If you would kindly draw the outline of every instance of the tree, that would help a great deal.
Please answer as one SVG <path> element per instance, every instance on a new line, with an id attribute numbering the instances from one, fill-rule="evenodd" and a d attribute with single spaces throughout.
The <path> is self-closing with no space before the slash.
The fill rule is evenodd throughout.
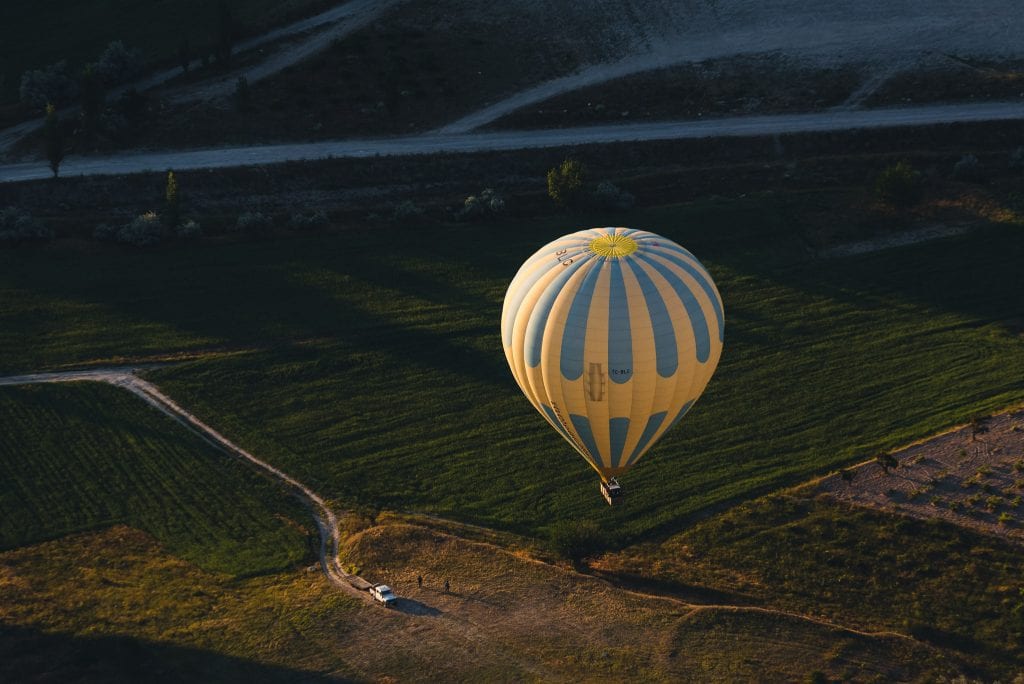
<path id="1" fill-rule="evenodd" d="M 577 204 L 582 194 L 586 172 L 585 166 L 577 160 L 571 159 L 565 159 L 560 166 L 550 169 L 547 174 L 547 186 L 549 197 L 561 206 L 571 206 Z"/>
<path id="2" fill-rule="evenodd" d="M 988 428 L 983 423 L 981 418 L 976 416 L 971 418 L 969 425 L 971 433 L 971 442 L 977 441 L 977 436 L 988 432 Z"/>
<path id="3" fill-rule="evenodd" d="M 143 68 L 142 52 L 135 48 L 129 48 L 122 40 L 109 43 L 96 64 L 97 75 L 108 85 L 118 84 L 126 81 L 142 72 Z"/>
<path id="4" fill-rule="evenodd" d="M 63 105 L 72 101 L 78 94 L 77 84 L 74 78 L 68 74 L 67 64 L 66 60 L 62 60 L 52 65 L 38 70 L 26 71 L 21 78 L 19 89 L 19 97 L 22 102 L 34 108 L 44 109 L 47 104 Z"/>
<path id="5" fill-rule="evenodd" d="M 165 194 L 165 211 L 164 215 L 166 224 L 169 228 L 173 229 L 177 227 L 180 221 L 180 206 L 178 190 L 178 184 L 174 173 L 171 169 L 167 175 Z"/>
<path id="6" fill-rule="evenodd" d="M 251 94 L 248 82 L 245 76 L 239 76 L 237 80 L 234 95 L 234 101 L 237 111 L 241 112 L 245 112 L 249 110 L 251 103 Z"/>
<path id="7" fill-rule="evenodd" d="M 63 137 L 60 127 L 59 117 L 53 104 L 47 104 L 44 128 L 45 152 L 54 178 L 58 178 L 59 168 L 65 154 Z"/>
<path id="8" fill-rule="evenodd" d="M 852 483 L 855 477 L 855 472 L 851 469 L 847 469 L 843 468 L 840 472 L 841 479 L 848 485 L 852 485 Z"/>
<path id="9" fill-rule="evenodd" d="M 898 461 L 892 454 L 884 453 L 878 453 L 874 458 L 875 462 L 882 468 L 884 473 L 888 474 L 890 468 L 894 469 L 898 467 Z"/>
<path id="10" fill-rule="evenodd" d="M 218 61 L 225 66 L 229 64 L 233 48 L 233 20 L 230 8 L 226 0 L 220 0 L 218 4 L 218 36 L 215 54 Z"/>
<path id="11" fill-rule="evenodd" d="M 883 201 L 898 207 L 906 207 L 918 203 L 923 196 L 922 175 L 904 160 L 883 170 L 876 179 L 875 187 L 876 195 Z"/>
<path id="12" fill-rule="evenodd" d="M 102 110 L 104 101 L 104 94 L 102 85 L 92 64 L 86 66 L 83 72 L 81 89 L 82 93 L 81 107 L 83 128 L 87 135 L 94 136 L 98 129 L 99 115 Z"/>
<path id="13" fill-rule="evenodd" d="M 191 52 L 189 42 L 187 38 L 183 38 L 179 43 L 177 54 L 178 62 L 182 69 L 183 74 L 187 75 L 189 71 L 191 56 Z"/>

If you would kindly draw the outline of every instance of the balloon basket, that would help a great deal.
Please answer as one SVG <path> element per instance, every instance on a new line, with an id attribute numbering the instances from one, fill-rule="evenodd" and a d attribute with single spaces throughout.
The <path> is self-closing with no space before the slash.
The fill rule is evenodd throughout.
<path id="1" fill-rule="evenodd" d="M 611 478 L 606 482 L 600 482 L 600 490 L 603 497 L 610 506 L 620 505 L 624 500 L 624 490 L 618 482 L 616 478 Z"/>

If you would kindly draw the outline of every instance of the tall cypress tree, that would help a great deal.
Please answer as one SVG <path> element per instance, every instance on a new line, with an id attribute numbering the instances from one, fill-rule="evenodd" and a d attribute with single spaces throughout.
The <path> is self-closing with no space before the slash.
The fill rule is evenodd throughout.
<path id="1" fill-rule="evenodd" d="M 58 177 L 60 165 L 65 155 L 63 135 L 60 129 L 60 121 L 53 103 L 47 103 L 46 108 L 46 115 L 44 127 L 45 152 L 54 178 Z"/>

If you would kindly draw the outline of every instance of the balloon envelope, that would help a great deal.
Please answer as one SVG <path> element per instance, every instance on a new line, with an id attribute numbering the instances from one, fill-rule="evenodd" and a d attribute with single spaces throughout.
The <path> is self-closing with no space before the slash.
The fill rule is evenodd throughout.
<path id="1" fill-rule="evenodd" d="M 722 351 L 724 319 L 722 301 L 709 274 L 694 256 L 675 242 L 649 232 L 618 227 L 583 230 L 560 238 L 543 247 L 524 263 L 506 292 L 502 317 L 503 348 L 515 379 L 532 404 L 605 480 L 627 471 L 668 430 L 682 418 L 704 390 L 717 365 Z"/>

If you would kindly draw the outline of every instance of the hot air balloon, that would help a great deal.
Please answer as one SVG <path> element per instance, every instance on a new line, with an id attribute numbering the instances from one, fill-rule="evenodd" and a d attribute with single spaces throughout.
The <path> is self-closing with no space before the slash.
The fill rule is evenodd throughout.
<path id="1" fill-rule="evenodd" d="M 511 371 L 520 388 L 538 411 L 601 476 L 601 491 L 610 505 L 622 502 L 623 490 L 616 479 L 630 468 L 690 410 L 705 388 L 718 363 L 722 350 L 724 323 L 723 304 L 709 273 L 689 251 L 672 241 L 650 232 L 619 227 L 586 229 L 561 237 L 540 249 L 522 265 L 506 292 L 502 316 L 502 342 Z"/>

